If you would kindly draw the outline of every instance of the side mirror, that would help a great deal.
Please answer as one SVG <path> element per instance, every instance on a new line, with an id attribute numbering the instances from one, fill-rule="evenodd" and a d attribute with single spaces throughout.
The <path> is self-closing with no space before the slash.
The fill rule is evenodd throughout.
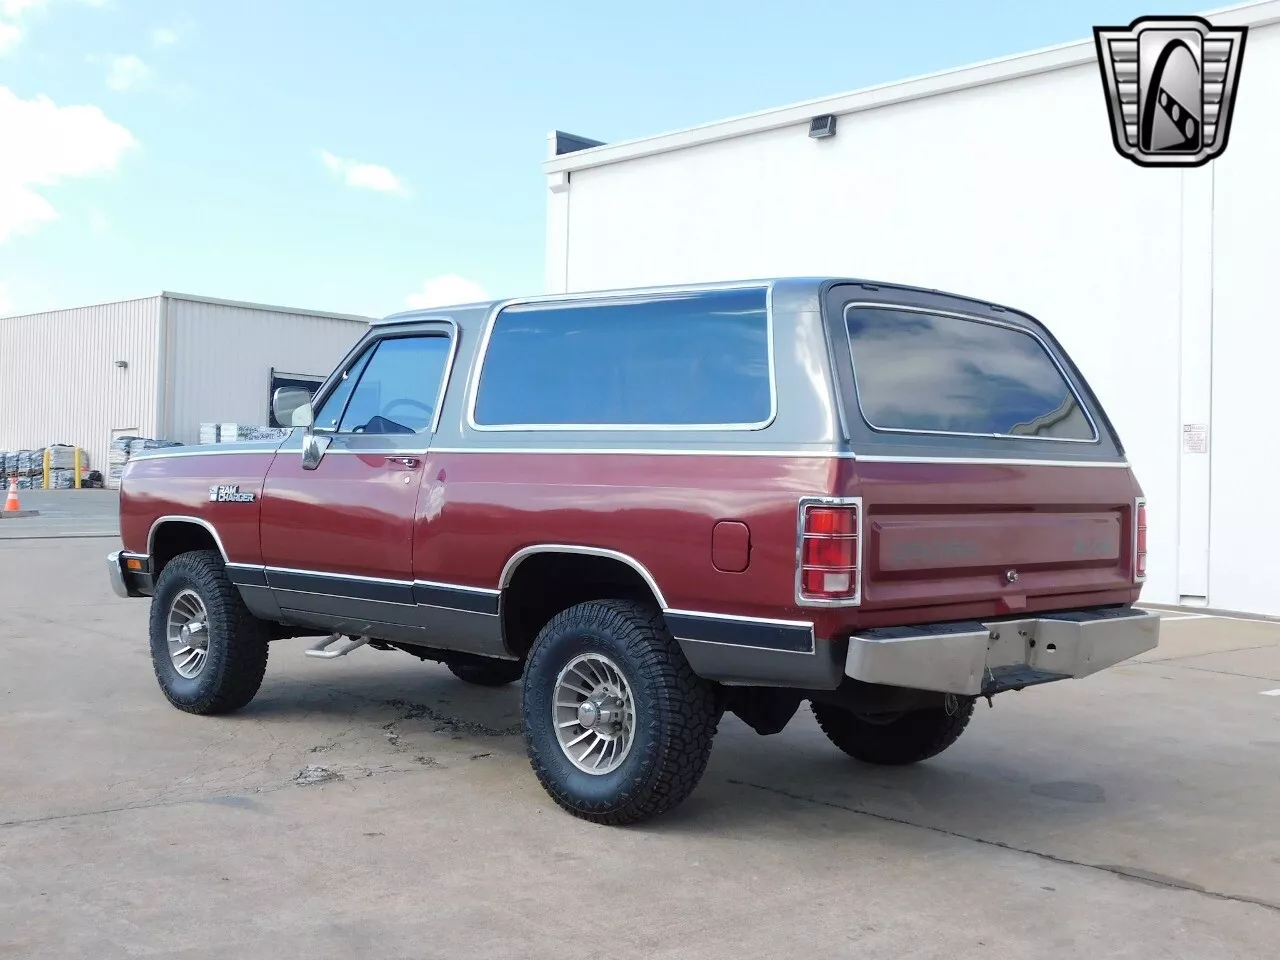
<path id="1" fill-rule="evenodd" d="M 313 424 L 313 415 L 311 407 L 311 394 L 303 388 L 287 386 L 281 386 L 275 392 L 272 399 L 272 412 L 276 421 L 281 424 L 308 427 Z"/>

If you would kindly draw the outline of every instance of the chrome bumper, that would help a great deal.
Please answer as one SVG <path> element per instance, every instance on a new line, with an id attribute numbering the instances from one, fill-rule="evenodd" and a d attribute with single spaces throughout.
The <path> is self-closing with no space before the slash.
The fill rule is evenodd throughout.
<path id="1" fill-rule="evenodd" d="M 125 551 L 116 551 L 107 556 L 108 576 L 114 593 L 121 598 L 137 598 L 147 596 L 150 588 L 150 574 L 131 574 L 125 568 L 125 562 L 127 558 L 146 559 L 134 554 L 130 554 Z"/>
<path id="2" fill-rule="evenodd" d="M 112 588 L 116 595 L 122 598 L 130 598 L 131 595 L 126 584 L 122 562 L 123 551 L 117 551 L 108 555 L 107 560 L 109 580 Z"/>
<path id="3" fill-rule="evenodd" d="M 1125 608 L 1049 614 L 1025 619 L 868 630 L 850 638 L 844 673 L 863 682 L 974 696 L 1056 680 L 1088 676 L 1158 646 L 1159 615 L 1145 611 Z"/>

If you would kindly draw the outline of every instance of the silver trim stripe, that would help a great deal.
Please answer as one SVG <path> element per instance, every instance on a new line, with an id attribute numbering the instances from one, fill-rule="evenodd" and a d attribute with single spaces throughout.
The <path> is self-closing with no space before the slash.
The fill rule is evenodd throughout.
<path id="1" fill-rule="evenodd" d="M 754 448 L 738 448 L 728 449 L 651 447 L 494 447 L 476 445 L 467 447 L 451 446 L 435 446 L 418 449 L 330 449 L 325 456 L 344 455 L 350 456 L 369 455 L 425 456 L 432 453 L 451 454 L 534 455 L 751 457 L 766 458 L 851 460 L 868 463 L 1059 467 L 1127 469 L 1131 466 L 1127 460 L 1097 461 L 986 457 L 919 457 L 858 454 L 852 451 Z M 243 450 L 212 450 L 171 448 L 133 457 L 130 462 L 180 457 L 226 455 L 274 455 L 278 452 L 294 452 L 292 447 L 283 447 L 291 438 L 285 438 L 280 448 Z"/>

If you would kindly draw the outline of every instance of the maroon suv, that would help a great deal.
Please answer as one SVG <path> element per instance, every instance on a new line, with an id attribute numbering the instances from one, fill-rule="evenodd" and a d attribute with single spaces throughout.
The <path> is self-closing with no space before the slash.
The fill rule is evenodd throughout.
<path id="1" fill-rule="evenodd" d="M 637 821 L 678 805 L 700 780 L 721 714 L 728 709 L 763 735 L 781 731 L 805 700 L 834 745 L 863 762 L 899 765 L 929 758 L 956 741 L 978 697 L 1097 672 L 1157 645 L 1158 617 L 1136 609 L 1146 566 L 1145 502 L 1115 432 L 1082 375 L 1042 324 L 1015 309 L 935 291 L 838 278 L 781 280 L 534 298 L 396 315 L 373 326 L 313 398 L 285 387 L 274 398 L 277 419 L 296 425 L 285 440 L 159 450 L 129 463 L 119 499 L 124 550 L 110 557 L 110 578 L 121 597 L 151 596 L 150 645 L 159 686 L 176 708 L 207 715 L 244 707 L 258 691 L 273 640 L 315 636 L 307 655 L 336 658 L 363 644 L 441 662 L 465 682 L 494 686 L 522 679 L 523 729 L 534 771 L 554 800 L 575 815 L 609 824 Z"/>

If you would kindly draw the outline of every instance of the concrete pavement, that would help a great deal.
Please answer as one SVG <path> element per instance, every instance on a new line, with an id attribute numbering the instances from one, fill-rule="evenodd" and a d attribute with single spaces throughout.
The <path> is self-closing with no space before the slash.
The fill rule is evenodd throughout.
<path id="1" fill-rule="evenodd" d="M 667 818 L 631 830 L 594 827 L 559 812 L 536 784 L 518 736 L 518 687 L 484 691 L 406 655 L 365 649 L 332 664 L 303 658 L 303 640 L 277 644 L 259 698 L 238 716 L 195 718 L 169 708 L 154 684 L 146 646 L 147 601 L 120 601 L 109 593 L 102 560 L 111 539 L 0 541 L 0 958 L 309 958 L 684 957 L 1031 958 L 1274 958 L 1280 935 L 1280 697 L 1262 695 L 1280 687 L 1280 625 L 1170 617 L 1161 649 L 1102 675 L 996 697 L 951 751 L 911 769 L 863 768 L 834 750 L 804 711 L 783 734 L 765 739 L 726 717 L 706 776 L 691 801 Z"/>

